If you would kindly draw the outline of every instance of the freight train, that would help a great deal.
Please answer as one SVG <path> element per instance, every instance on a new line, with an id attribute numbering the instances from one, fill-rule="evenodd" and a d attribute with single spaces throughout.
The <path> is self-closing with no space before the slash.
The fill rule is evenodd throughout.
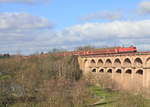
<path id="1" fill-rule="evenodd" d="M 54 53 L 53 55 L 56 56 L 70 56 L 74 55 L 81 56 L 96 55 L 105 55 L 109 54 L 107 55 L 112 54 L 117 54 L 126 53 L 130 53 L 137 52 L 137 48 L 133 46 L 129 46 L 131 47 L 117 47 L 113 48 L 99 49 L 87 50 L 83 51 L 79 51 L 65 52 Z"/>

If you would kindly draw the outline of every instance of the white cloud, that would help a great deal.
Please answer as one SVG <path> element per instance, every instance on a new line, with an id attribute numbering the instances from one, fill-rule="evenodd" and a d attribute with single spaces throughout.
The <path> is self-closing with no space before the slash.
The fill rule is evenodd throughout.
<path id="1" fill-rule="evenodd" d="M 150 1 L 144 1 L 140 3 L 139 6 L 139 13 L 141 14 L 145 14 L 143 15 L 148 14 L 150 14 Z"/>
<path id="2" fill-rule="evenodd" d="M 24 48 L 27 48 L 34 47 L 34 44 L 37 44 L 37 43 L 36 39 L 40 36 L 39 35 L 44 37 L 43 33 L 48 31 L 48 29 L 50 33 L 53 26 L 54 25 L 50 23 L 47 18 L 36 16 L 34 16 L 28 13 L 0 13 L 0 50 L 1 52 L 4 51 L 4 46 L 6 51 L 7 49 L 8 51 L 13 49 L 14 51 L 14 52 L 19 49 L 24 50 Z M 38 45 L 39 43 L 40 45 L 40 41 L 38 41 Z"/>
<path id="3" fill-rule="evenodd" d="M 129 38 L 127 37 L 134 38 L 142 38 L 143 36 L 147 36 L 149 35 L 150 37 L 150 29 L 149 31 L 150 25 L 150 20 L 144 20 L 142 21 L 115 21 L 107 23 L 89 23 L 81 25 L 77 25 L 67 28 L 64 30 L 68 36 L 70 35 L 74 36 L 78 36 L 82 38 L 91 37 L 97 39 L 97 38 L 102 39 L 104 39 L 110 37 Z"/>
<path id="4" fill-rule="evenodd" d="M 120 12 L 122 11 L 104 11 L 100 12 L 89 14 L 88 15 L 81 18 L 81 20 L 111 20 L 109 21 L 116 20 L 124 18 L 123 17 L 122 13 Z"/>
<path id="5" fill-rule="evenodd" d="M 65 30 L 60 33 L 64 38 L 60 39 L 65 43 L 76 44 L 76 46 L 83 45 L 83 44 L 88 45 L 94 45 L 99 46 L 97 45 L 105 46 L 128 45 L 126 46 L 133 45 L 140 46 L 141 48 L 141 45 L 145 45 L 145 44 L 150 46 L 150 43 L 145 41 L 150 41 L 150 29 L 149 31 L 150 25 L 150 20 L 145 20 L 141 21 L 115 21 L 107 23 L 93 23 L 81 24 L 66 28 Z M 68 46 L 70 46 L 69 44 Z"/>
<path id="6" fill-rule="evenodd" d="M 49 23 L 48 19 L 47 19 L 43 17 L 34 16 L 30 14 L 26 13 L 0 13 L 0 30 L 6 30 L 11 29 L 9 30 L 17 29 L 18 33 L 20 30 L 33 29 L 38 29 L 51 27 L 53 25 L 49 24 Z"/>
<path id="7" fill-rule="evenodd" d="M 146 50 L 147 49 L 150 49 L 148 46 L 150 46 L 150 29 L 149 31 L 150 25 L 150 20 L 134 21 L 115 21 L 104 23 L 92 23 L 80 24 L 68 27 L 61 31 L 56 32 L 51 29 L 52 25 L 46 18 L 32 15 L 27 13 L 1 13 L 0 16 L 0 53 L 3 52 L 9 52 L 14 53 L 19 51 L 19 52 L 27 54 L 35 52 L 46 51 L 47 51 L 53 48 L 65 48 L 63 47 L 70 49 L 74 48 L 78 46 L 91 45 L 103 47 L 101 46 L 108 46 L 129 45 L 135 45 L 140 48 L 145 49 L 141 47 L 144 46 Z"/>

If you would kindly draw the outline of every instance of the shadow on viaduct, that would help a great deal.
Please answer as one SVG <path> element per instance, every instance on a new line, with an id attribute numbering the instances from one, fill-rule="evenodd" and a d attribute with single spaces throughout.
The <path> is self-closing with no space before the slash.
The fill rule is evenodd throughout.
<path id="1" fill-rule="evenodd" d="M 95 75 L 101 75 L 105 74 L 109 75 L 109 78 L 113 80 L 117 83 L 124 88 L 129 89 L 134 86 L 135 89 L 146 88 L 150 88 L 150 54 L 148 55 L 123 55 L 105 56 L 83 56 L 79 57 L 79 61 L 80 67 L 84 72 L 83 74 L 85 75 L 89 73 L 91 73 Z"/>

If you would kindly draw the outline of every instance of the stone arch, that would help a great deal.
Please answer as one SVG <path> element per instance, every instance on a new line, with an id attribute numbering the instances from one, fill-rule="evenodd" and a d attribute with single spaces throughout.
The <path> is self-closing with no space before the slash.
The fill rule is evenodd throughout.
<path id="1" fill-rule="evenodd" d="M 114 66 L 116 67 L 120 67 L 121 65 L 121 60 L 118 58 L 114 60 Z"/>
<path id="2" fill-rule="evenodd" d="M 104 69 L 103 68 L 99 70 L 99 72 L 104 73 Z"/>
<path id="3" fill-rule="evenodd" d="M 134 84 L 137 90 L 141 90 L 141 89 L 143 86 L 143 76 L 144 70 L 143 69 L 139 69 L 137 70 L 136 71 L 134 77 Z"/>
<path id="4" fill-rule="evenodd" d="M 97 62 L 93 59 L 92 58 L 91 63 L 95 63 Z"/>
<path id="5" fill-rule="evenodd" d="M 144 71 L 141 69 L 140 69 L 136 71 L 136 74 L 141 75 L 143 75 Z"/>
<path id="6" fill-rule="evenodd" d="M 124 88 L 128 90 L 132 89 L 132 77 L 131 73 L 132 75 L 132 70 L 130 69 L 126 69 L 124 74 L 123 77 L 123 81 L 124 85 L 123 83 Z"/>
<path id="7" fill-rule="evenodd" d="M 143 63 L 142 59 L 140 58 L 136 58 L 134 61 L 134 65 L 137 67 L 142 67 Z"/>
<path id="8" fill-rule="evenodd" d="M 112 73 L 112 69 L 108 69 L 107 72 L 108 73 Z"/>
<path id="9" fill-rule="evenodd" d="M 127 67 L 131 67 L 132 65 L 131 60 L 129 58 L 125 58 L 123 62 L 123 66 Z"/>
<path id="10" fill-rule="evenodd" d="M 93 58 L 90 62 L 91 67 L 92 66 L 95 66 L 96 64 L 96 62 Z"/>
<path id="11" fill-rule="evenodd" d="M 89 71 L 90 69 L 89 64 L 89 60 L 87 59 L 86 58 L 83 62 L 84 65 L 83 66 L 85 71 Z"/>
<path id="12" fill-rule="evenodd" d="M 103 64 L 104 64 L 102 59 L 99 59 L 97 63 L 98 66 L 103 66 Z"/>
<path id="13" fill-rule="evenodd" d="M 87 67 L 88 63 L 88 61 L 89 60 L 85 59 L 84 62 L 85 67 Z"/>
<path id="14" fill-rule="evenodd" d="M 127 74 L 132 74 L 132 70 L 130 69 L 128 69 L 124 72 Z"/>
<path id="15" fill-rule="evenodd" d="M 84 61 L 84 64 L 88 62 L 88 60 L 86 58 Z"/>
<path id="16" fill-rule="evenodd" d="M 94 69 L 93 67 L 92 72 L 96 72 L 97 71 L 95 67 Z"/>
<path id="17" fill-rule="evenodd" d="M 117 69 L 116 72 L 117 74 L 121 74 L 122 72 L 122 70 L 121 69 Z"/>
<path id="18" fill-rule="evenodd" d="M 111 67 L 112 65 L 112 61 L 109 59 L 108 58 L 105 62 L 105 66 L 107 67 Z"/>
<path id="19" fill-rule="evenodd" d="M 122 84 L 122 69 L 118 68 L 117 70 L 116 68 L 114 75 L 113 73 L 113 78 L 115 82 L 118 89 L 120 89 L 120 88 Z"/>
<path id="20" fill-rule="evenodd" d="M 146 67 L 150 67 L 150 58 L 147 58 L 146 63 Z"/>

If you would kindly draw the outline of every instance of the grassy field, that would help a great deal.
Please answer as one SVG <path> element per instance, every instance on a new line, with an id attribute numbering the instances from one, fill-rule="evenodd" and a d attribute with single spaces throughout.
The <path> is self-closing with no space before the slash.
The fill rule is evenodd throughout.
<path id="1" fill-rule="evenodd" d="M 120 91 L 113 91 L 109 89 L 103 89 L 99 87 L 95 86 L 91 86 L 90 88 L 92 91 L 95 97 L 94 96 L 95 100 L 97 97 L 97 102 L 96 100 L 95 105 L 92 106 L 95 107 L 150 107 L 150 99 L 146 97 L 145 97 L 141 94 L 133 94 L 133 93 L 131 94 L 130 92 Z"/>

